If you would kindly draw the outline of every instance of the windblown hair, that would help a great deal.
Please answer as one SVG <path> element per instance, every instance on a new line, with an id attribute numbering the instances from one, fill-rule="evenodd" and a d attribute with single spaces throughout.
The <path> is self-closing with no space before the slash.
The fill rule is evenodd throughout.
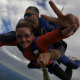
<path id="1" fill-rule="evenodd" d="M 33 22 L 31 21 L 27 18 L 25 19 L 20 19 L 16 26 L 16 30 L 14 31 L 17 31 L 17 29 L 25 27 L 30 29 L 32 34 L 33 32 Z"/>
<path id="2" fill-rule="evenodd" d="M 32 10 L 35 14 L 39 14 L 39 9 L 38 8 L 33 6 L 29 6 L 26 10 Z M 26 11 L 25 10 L 25 12 L 26 12 Z"/>

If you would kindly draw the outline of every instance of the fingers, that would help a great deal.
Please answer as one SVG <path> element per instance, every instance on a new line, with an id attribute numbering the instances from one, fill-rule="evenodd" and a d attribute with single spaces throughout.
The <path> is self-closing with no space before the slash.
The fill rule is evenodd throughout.
<path id="1" fill-rule="evenodd" d="M 57 7 L 52 0 L 50 0 L 49 3 L 51 7 L 58 17 L 62 18 L 64 15 L 62 13 Z"/>
<path id="2" fill-rule="evenodd" d="M 43 61 L 44 59 L 44 55 L 42 54 L 40 54 L 38 59 L 40 60 L 38 61 Z"/>
<path id="3" fill-rule="evenodd" d="M 68 20 L 68 24 L 74 24 L 75 22 L 74 15 L 70 13 L 65 15 L 65 19 Z"/>
<path id="4" fill-rule="evenodd" d="M 74 31 L 77 27 L 77 25 L 75 24 L 71 24 L 73 25 L 68 26 L 66 29 L 62 30 L 62 34 L 66 36 L 68 36 L 72 35 Z"/>
<path id="5" fill-rule="evenodd" d="M 49 61 L 46 56 L 45 53 L 44 54 L 40 54 L 38 60 L 37 58 L 37 63 L 41 65 L 41 60 L 45 65 L 48 64 Z"/>
<path id="6" fill-rule="evenodd" d="M 62 13 L 57 7 L 52 0 L 50 0 L 49 3 L 51 7 L 58 17 L 62 19 L 64 18 L 64 15 Z M 42 14 L 41 17 L 44 19 L 54 23 L 58 21 L 57 20 L 56 18 L 45 15 Z"/>
<path id="7" fill-rule="evenodd" d="M 43 54 L 40 54 L 38 60 L 37 58 L 37 63 L 40 64 L 42 64 L 39 62 L 43 61 Z"/>
<path id="8" fill-rule="evenodd" d="M 56 23 L 57 18 L 45 15 L 42 14 L 41 17 L 46 20 L 50 22 Z"/>
<path id="9" fill-rule="evenodd" d="M 65 15 L 65 19 L 68 20 L 68 24 L 76 24 L 77 26 L 76 30 L 77 29 L 79 28 L 79 21 L 78 17 L 70 13 Z"/>
<path id="10" fill-rule="evenodd" d="M 79 21 L 78 17 L 76 16 L 74 16 L 75 22 L 76 25 L 77 23 L 77 29 L 78 29 L 80 24 Z"/>

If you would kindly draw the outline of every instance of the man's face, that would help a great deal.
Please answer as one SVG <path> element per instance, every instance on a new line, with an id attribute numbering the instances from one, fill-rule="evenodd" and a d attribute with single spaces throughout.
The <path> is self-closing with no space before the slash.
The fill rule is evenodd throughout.
<path id="1" fill-rule="evenodd" d="M 26 10 L 25 14 L 24 13 L 25 17 L 23 18 L 33 18 L 33 16 L 37 15 L 31 10 Z M 34 15 L 28 16 L 29 15 L 25 15 L 29 13 L 34 13 Z"/>
<path id="2" fill-rule="evenodd" d="M 24 28 L 21 28 L 17 29 L 16 33 L 16 37 L 18 44 L 22 46 L 23 48 L 27 48 L 32 42 L 32 40 L 33 34 L 32 36 L 31 32 L 29 28 L 22 27 Z"/>
<path id="3" fill-rule="evenodd" d="M 38 18 L 38 14 L 34 14 L 36 13 L 31 10 L 26 10 L 25 14 L 23 15 L 25 15 L 24 18 L 28 18 L 33 22 L 34 22 L 33 27 L 34 29 L 38 29 L 37 28 L 39 24 Z M 29 14 L 30 13 L 32 14 Z"/>

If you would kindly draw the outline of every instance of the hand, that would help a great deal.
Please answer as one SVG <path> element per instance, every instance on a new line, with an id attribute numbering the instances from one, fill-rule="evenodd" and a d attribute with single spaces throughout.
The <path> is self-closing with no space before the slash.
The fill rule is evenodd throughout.
<path id="1" fill-rule="evenodd" d="M 48 52 L 46 53 L 44 53 L 40 54 L 38 60 L 37 58 L 37 63 L 40 64 L 41 64 L 40 61 L 42 61 L 45 65 L 48 64 L 51 57 L 52 53 Z"/>
<path id="2" fill-rule="evenodd" d="M 47 16 L 45 15 L 41 15 L 41 17 L 45 19 L 58 25 L 59 28 L 66 27 L 68 27 L 66 29 L 62 30 L 62 34 L 66 36 L 68 36 L 72 35 L 74 30 L 79 28 L 79 18 L 78 20 L 77 16 L 75 16 L 72 14 L 71 13 L 64 15 L 62 13 L 57 7 L 54 3 L 54 2 L 50 0 L 49 3 L 51 7 L 58 17 L 58 18 Z"/>

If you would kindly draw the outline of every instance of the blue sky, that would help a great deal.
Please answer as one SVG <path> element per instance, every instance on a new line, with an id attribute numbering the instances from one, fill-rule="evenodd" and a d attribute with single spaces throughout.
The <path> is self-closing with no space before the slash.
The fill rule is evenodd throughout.
<path id="1" fill-rule="evenodd" d="M 43 14 L 45 14 L 51 16 L 57 17 L 55 13 L 54 13 L 50 7 L 49 3 L 47 2 L 50 0 L 0 0 L 0 33 L 5 33 L 10 31 L 15 30 L 15 27 L 19 19 L 22 18 L 26 8 L 29 6 L 34 6 L 38 7 L 38 8 L 40 11 L 40 15 Z M 67 42 L 68 46 L 66 53 L 67 56 L 74 56 L 78 58 L 79 60 L 80 58 L 80 50 L 79 52 L 80 46 L 80 29 L 78 29 L 78 31 L 72 36 L 67 39 L 64 40 Z M 67 1 L 64 8 L 63 14 L 71 13 L 75 15 L 80 19 L 80 0 L 67 0 Z M 12 58 L 15 58 L 13 59 L 18 60 L 25 63 L 26 62 L 28 61 L 22 56 L 22 55 L 16 47 L 3 47 L 4 52 Z M 51 0 L 54 1 L 58 8 L 61 10 L 65 1 L 66 0 Z M 75 80 L 80 79 L 78 75 L 79 75 L 79 71 L 77 69 L 74 73 L 73 71 L 73 78 L 74 78 L 77 79 Z M 53 76 L 50 77 L 53 78 Z M 75 79 L 71 79 L 73 80 Z"/>
<path id="2" fill-rule="evenodd" d="M 3 24 L 2 27 L 2 29 L 4 25 L 5 26 L 5 30 L 4 28 L 3 33 L 5 33 L 11 31 L 13 29 L 9 26 L 11 26 L 11 22 L 10 21 L 2 20 Z"/>

